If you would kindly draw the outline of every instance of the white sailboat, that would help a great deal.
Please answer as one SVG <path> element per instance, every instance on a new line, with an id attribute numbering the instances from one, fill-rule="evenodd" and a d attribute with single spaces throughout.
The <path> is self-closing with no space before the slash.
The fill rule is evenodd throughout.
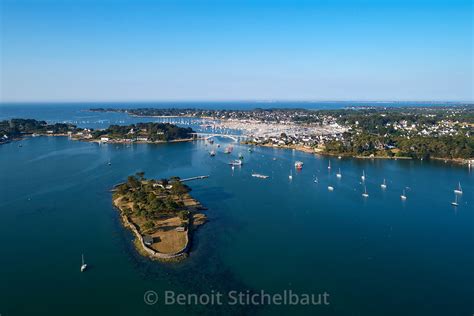
<path id="1" fill-rule="evenodd" d="M 367 193 L 366 186 L 364 186 L 364 193 L 362 193 L 362 196 L 366 198 L 369 197 L 369 194 Z"/>
<path id="2" fill-rule="evenodd" d="M 337 178 L 342 178 L 342 175 L 340 167 L 339 170 L 337 174 L 336 175 Z"/>
<path id="3" fill-rule="evenodd" d="M 290 168 L 290 175 L 288 176 L 290 181 L 291 179 L 292 181 L 293 176 L 292 175 L 292 171 Z"/>
<path id="4" fill-rule="evenodd" d="M 334 189 L 334 187 L 332 186 L 328 186 L 328 190 L 331 191 L 335 190 Z"/>
<path id="5" fill-rule="evenodd" d="M 407 198 L 405 191 L 405 190 L 404 188 L 402 195 L 400 196 L 401 200 L 406 200 Z"/>
<path id="6" fill-rule="evenodd" d="M 458 188 L 454 190 L 454 193 L 457 194 L 463 194 L 463 193 L 460 182 L 459 181 Z"/>
<path id="7" fill-rule="evenodd" d="M 365 172 L 363 169 L 363 175 L 362 173 L 361 180 L 364 181 L 365 181 Z"/>
<path id="8" fill-rule="evenodd" d="M 84 256 L 82 253 L 82 264 L 80 270 L 82 272 L 83 272 L 87 269 L 87 265 L 84 260 Z"/>
<path id="9" fill-rule="evenodd" d="M 382 184 L 380 185 L 382 189 L 386 189 L 387 188 L 386 181 L 385 179 L 384 179 Z"/>
<path id="10" fill-rule="evenodd" d="M 264 179 L 266 179 L 270 177 L 267 175 L 265 175 L 257 173 L 252 172 L 251 176 L 254 177 Z"/>
<path id="11" fill-rule="evenodd" d="M 331 161 L 328 162 L 328 167 L 326 168 L 331 169 Z"/>
<path id="12" fill-rule="evenodd" d="M 452 203 L 451 201 L 451 205 L 456 206 L 460 205 L 458 203 L 458 197 L 455 193 L 455 199 Z"/>

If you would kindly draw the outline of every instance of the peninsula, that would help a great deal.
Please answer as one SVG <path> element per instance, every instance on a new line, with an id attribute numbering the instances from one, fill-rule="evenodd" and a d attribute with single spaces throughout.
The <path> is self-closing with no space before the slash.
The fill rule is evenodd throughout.
<path id="1" fill-rule="evenodd" d="M 80 128 L 75 125 L 67 123 L 61 123 L 49 124 L 45 121 L 40 121 L 33 119 L 13 119 L 0 121 L 0 144 L 9 142 L 12 140 L 19 140 L 25 137 L 30 136 L 34 137 L 39 136 L 68 136 L 75 140 L 106 143 L 130 143 L 134 142 L 141 143 L 159 143 L 189 141 L 193 140 L 192 134 L 193 130 L 189 128 L 178 127 L 177 125 L 166 123 L 141 123 L 126 125 L 111 125 L 105 129 L 100 129 L 96 130 L 87 128 Z"/>
<path id="2" fill-rule="evenodd" d="M 153 259 L 164 260 L 173 260 L 185 258 L 189 250 L 193 231 L 200 225 L 205 224 L 206 216 L 198 211 L 205 209 L 200 203 L 191 197 L 189 187 L 183 183 L 179 177 L 158 180 L 146 179 L 142 171 L 135 175 L 129 176 L 126 182 L 118 185 L 114 188 L 113 199 L 113 204 L 120 212 L 124 225 L 133 231 L 136 237 L 135 244 L 140 253 Z"/>

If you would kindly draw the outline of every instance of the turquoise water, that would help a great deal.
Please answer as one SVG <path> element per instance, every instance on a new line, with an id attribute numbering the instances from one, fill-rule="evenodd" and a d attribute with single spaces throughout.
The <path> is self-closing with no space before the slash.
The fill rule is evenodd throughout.
<path id="1" fill-rule="evenodd" d="M 332 171 L 327 169 L 328 159 L 294 151 L 261 147 L 249 154 L 245 147 L 236 145 L 232 156 L 219 153 L 213 159 L 208 156 L 209 147 L 203 142 L 162 145 L 102 145 L 73 141 L 63 137 L 40 137 L 23 140 L 20 148 L 16 142 L 0 146 L 0 251 L 0 314 L 5 315 L 64 315 L 113 314 L 117 315 L 200 314 L 272 315 L 277 314 L 326 315 L 469 315 L 473 313 L 474 279 L 474 175 L 467 168 L 437 162 L 331 159 Z M 189 176 L 209 174 L 209 179 L 190 182 L 192 194 L 206 206 L 210 221 L 196 233 L 190 258 L 180 264 L 164 264 L 150 261 L 138 255 L 133 247 L 131 233 L 121 227 L 117 213 L 111 205 L 111 187 L 136 171 L 145 171 L 148 177 Z M 188 293 L 226 292 L 231 290 L 276 293 L 289 289 L 299 293 L 330 293 L 329 306 L 278 306 L 252 307 L 220 306 L 214 307 L 149 305 L 143 302 L 144 291 L 155 290 L 160 296 L 166 290 Z M 240 150 L 245 156 L 245 165 L 232 171 L 227 164 Z M 458 180 L 462 184 L 464 192 L 456 209 L 450 205 Z M 363 199 L 360 177 L 364 169 L 367 176 L 366 182 L 369 198 Z M 91 268 L 85 273 L 79 273 L 82 252 Z M 252 171 L 268 174 L 270 178 L 266 180 L 251 178 Z M 297 173 L 293 167 L 296 160 L 304 161 L 303 171 Z M 387 179 L 388 190 L 379 189 L 383 178 Z M 407 200 L 402 202 L 399 196 L 406 186 Z M 339 181 L 334 174 L 340 166 L 343 176 Z M 334 185 L 334 192 L 327 191 L 328 185 Z M 287 179 L 293 168 L 293 181 Z"/>

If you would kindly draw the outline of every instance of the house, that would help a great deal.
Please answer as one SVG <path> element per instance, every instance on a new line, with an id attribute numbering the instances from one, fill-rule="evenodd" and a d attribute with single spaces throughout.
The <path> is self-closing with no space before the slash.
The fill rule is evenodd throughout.
<path id="1" fill-rule="evenodd" d="M 149 235 L 145 235 L 144 237 L 143 235 L 143 241 L 145 245 L 150 246 L 154 243 L 154 241 L 153 237 Z"/>
<path id="2" fill-rule="evenodd" d="M 109 138 L 107 137 L 101 137 L 100 141 L 103 142 L 108 142 L 109 140 Z"/>

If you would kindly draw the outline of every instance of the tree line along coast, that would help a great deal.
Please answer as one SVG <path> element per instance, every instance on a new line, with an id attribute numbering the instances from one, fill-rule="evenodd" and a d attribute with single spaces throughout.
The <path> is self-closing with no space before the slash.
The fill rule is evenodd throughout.
<path id="1" fill-rule="evenodd" d="M 12 119 L 8 120 L 0 121 L 0 144 L 9 142 L 13 140 L 19 140 L 25 137 L 48 136 L 68 136 L 77 140 L 107 142 L 119 143 L 134 142 L 140 142 L 155 143 L 192 140 L 192 135 L 193 131 L 190 127 L 185 128 L 166 123 L 141 123 L 126 125 L 111 125 L 105 129 L 96 130 L 87 128 L 80 128 L 75 125 L 67 123 L 59 123 L 49 124 L 45 121 L 40 121 L 32 119 Z"/>

